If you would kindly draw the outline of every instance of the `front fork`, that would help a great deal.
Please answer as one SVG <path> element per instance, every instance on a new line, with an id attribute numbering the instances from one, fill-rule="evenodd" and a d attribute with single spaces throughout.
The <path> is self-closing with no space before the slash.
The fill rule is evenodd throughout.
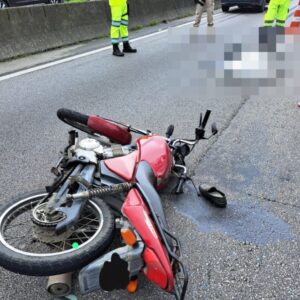
<path id="1" fill-rule="evenodd" d="M 91 185 L 94 179 L 94 175 L 96 171 L 96 165 L 92 164 L 78 164 L 73 171 L 69 177 L 64 183 L 57 193 L 53 193 L 49 201 L 46 209 L 46 213 L 50 214 L 58 211 L 63 213 L 65 216 L 64 220 L 63 220 L 56 225 L 56 229 L 57 234 L 61 234 L 76 224 L 80 216 L 80 214 L 86 203 L 87 199 L 83 198 L 79 198 L 71 202 L 67 196 L 72 188 L 76 184 L 78 187 L 76 192 L 83 192 L 87 190 Z"/>

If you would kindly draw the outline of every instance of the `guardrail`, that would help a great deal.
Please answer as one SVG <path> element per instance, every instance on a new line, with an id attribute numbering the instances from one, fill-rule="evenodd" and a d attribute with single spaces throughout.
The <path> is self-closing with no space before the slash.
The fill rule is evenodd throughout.
<path id="1" fill-rule="evenodd" d="M 83 3 L 32 6 L 4 9 L 0 10 L 0 61 L 40 52 L 102 37 L 107 36 L 109 32 L 111 19 L 109 6 L 106 0 Z M 189 15 L 194 12 L 194 0 L 129 0 L 130 8 L 130 28 L 136 28 L 140 26 L 145 26 L 160 22 L 164 20 L 171 20 Z"/>

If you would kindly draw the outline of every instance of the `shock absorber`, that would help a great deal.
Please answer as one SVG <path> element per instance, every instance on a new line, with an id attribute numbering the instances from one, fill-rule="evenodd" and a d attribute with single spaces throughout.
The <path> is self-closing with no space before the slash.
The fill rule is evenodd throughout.
<path id="1" fill-rule="evenodd" d="M 69 194 L 68 193 L 67 198 L 71 200 L 83 199 L 87 199 L 95 197 L 97 197 L 105 195 L 109 195 L 118 194 L 122 192 L 128 192 L 134 185 L 134 183 L 121 183 L 119 184 L 114 184 L 116 185 L 102 187 L 90 189 L 89 190 L 73 194 Z"/>

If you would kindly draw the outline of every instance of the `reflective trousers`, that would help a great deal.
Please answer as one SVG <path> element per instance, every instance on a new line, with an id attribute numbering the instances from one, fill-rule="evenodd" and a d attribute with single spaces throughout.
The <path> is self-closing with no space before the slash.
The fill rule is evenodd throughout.
<path id="1" fill-rule="evenodd" d="M 276 21 L 276 26 L 285 26 L 285 22 L 288 15 L 289 8 L 290 4 L 290 0 L 270 0 L 269 6 L 264 18 L 264 26 L 272 26 L 274 22 L 275 19 Z"/>
<path id="2" fill-rule="evenodd" d="M 124 42 L 128 41 L 128 11 L 127 2 L 125 1 L 121 1 L 123 2 L 118 5 L 110 5 L 111 11 L 112 20 L 111 27 L 111 38 L 112 44 L 117 44 L 121 41 Z"/>

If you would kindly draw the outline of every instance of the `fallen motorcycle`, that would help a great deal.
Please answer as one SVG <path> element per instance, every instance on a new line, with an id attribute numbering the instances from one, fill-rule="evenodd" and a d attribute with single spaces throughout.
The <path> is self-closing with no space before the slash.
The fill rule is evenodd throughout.
<path id="1" fill-rule="evenodd" d="M 79 140 L 77 131 L 73 130 L 69 131 L 69 141 L 58 162 L 51 170 L 55 177 L 54 182 L 43 190 L 0 203 L 0 265 L 13 272 L 33 276 L 49 276 L 79 271 L 79 281 L 81 293 L 85 294 L 101 288 L 106 291 L 117 289 L 127 289 L 131 292 L 136 291 L 138 275 L 142 272 L 151 281 L 164 290 L 175 295 L 177 299 L 184 299 L 188 282 L 188 275 L 181 260 L 181 242 L 169 231 L 158 191 L 165 186 L 172 172 L 179 178 L 174 192 L 178 194 L 183 193 L 183 184 L 188 179 L 185 158 L 201 139 L 205 139 L 205 128 L 211 112 L 207 110 L 203 119 L 201 113 L 199 125 L 195 130 L 195 139 L 172 139 L 174 125 L 169 125 L 165 137 L 153 134 L 148 130 L 144 130 L 93 115 L 88 116 L 66 109 L 61 109 L 56 113 L 62 121 L 88 134 L 87 138 Z M 142 135 L 133 143 L 132 138 L 131 132 Z M 115 248 L 113 241 L 117 236 L 122 243 Z M 212 136 L 217 133 L 216 124 L 212 124 Z"/>

